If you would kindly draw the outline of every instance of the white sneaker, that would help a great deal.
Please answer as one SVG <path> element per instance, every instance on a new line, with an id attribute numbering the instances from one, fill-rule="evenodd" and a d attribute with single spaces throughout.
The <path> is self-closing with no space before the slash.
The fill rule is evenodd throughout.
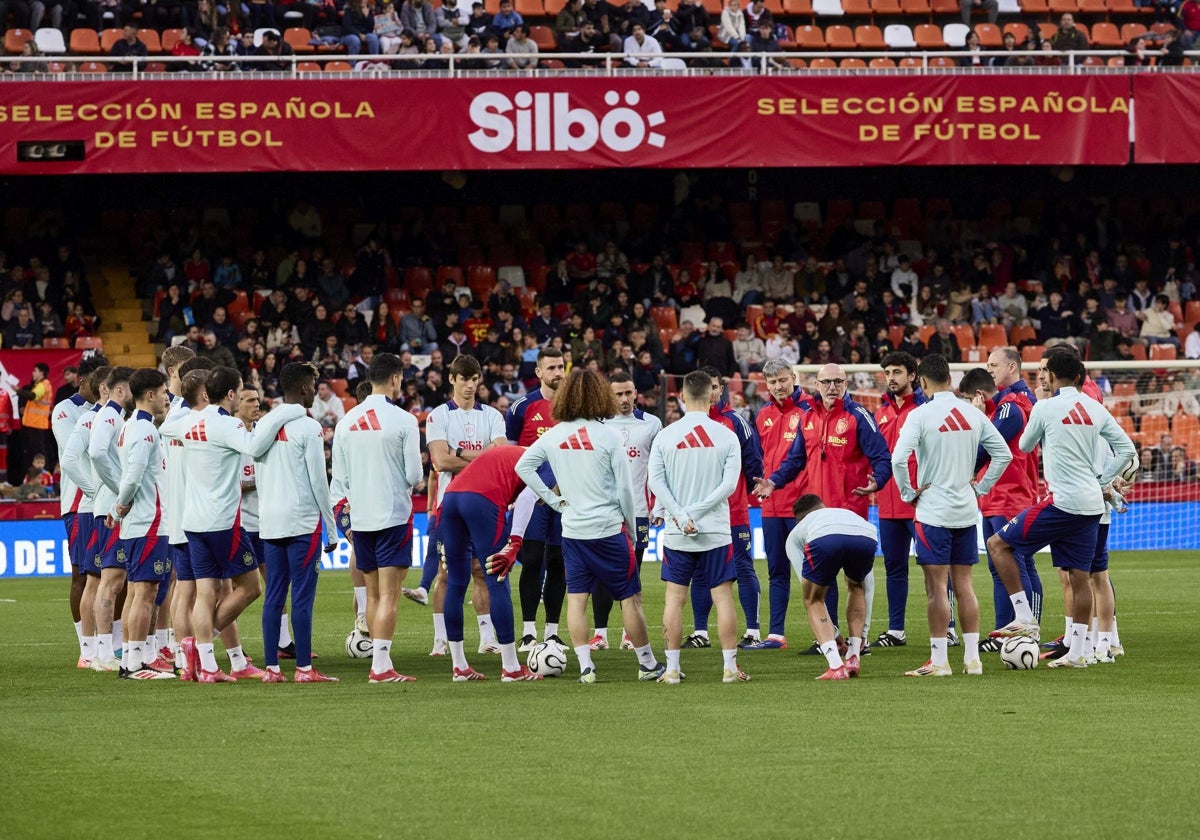
<path id="1" fill-rule="evenodd" d="M 494 642 L 481 643 L 478 649 L 478 653 L 483 654 L 500 654 L 501 649 L 498 643 L 493 641 Z"/>
<path id="2" fill-rule="evenodd" d="M 981 660 L 977 660 L 968 663 L 964 663 L 963 673 L 970 675 L 982 675 L 983 672 Z"/>
<path id="3" fill-rule="evenodd" d="M 636 648 L 627 634 L 623 634 L 622 640 L 620 646 L 620 650 L 633 650 Z"/>
<path id="4" fill-rule="evenodd" d="M 443 639 L 435 639 L 433 647 L 429 655 L 430 657 L 444 656 L 448 655 L 448 642 Z"/>
<path id="5" fill-rule="evenodd" d="M 536 637 L 532 635 L 526 635 L 521 638 L 518 645 L 517 650 L 520 653 L 526 653 L 531 651 L 538 643 Z"/>
<path id="6" fill-rule="evenodd" d="M 936 665 L 930 660 L 919 668 L 905 672 L 905 676 L 920 677 L 943 677 L 952 675 L 952 669 L 948 664 L 944 665 Z"/>
<path id="7" fill-rule="evenodd" d="M 1111 664 L 1115 663 L 1115 659 L 1111 652 L 1111 651 L 1102 655 L 1097 654 L 1089 664 Z"/>
<path id="8" fill-rule="evenodd" d="M 428 593 L 426 589 L 422 587 L 418 587 L 414 589 L 402 588 L 402 592 L 403 596 L 416 603 L 422 606 L 428 606 Z"/>
<path id="9" fill-rule="evenodd" d="M 658 682 L 670 685 L 677 685 L 681 683 L 681 676 L 679 670 L 667 671 L 657 680 Z"/>
<path id="10" fill-rule="evenodd" d="M 1112 644 L 1110 647 L 1110 654 L 1114 657 L 1124 656 L 1126 652 L 1125 651 L 1124 647 L 1118 644 Z"/>
<path id="11" fill-rule="evenodd" d="M 370 636 L 369 626 L 367 622 L 365 614 L 361 614 L 356 617 L 355 628 L 358 633 L 369 638 Z"/>
<path id="12" fill-rule="evenodd" d="M 1026 637 L 1034 639 L 1036 641 L 1040 639 L 1040 629 L 1037 623 L 1025 623 L 1015 620 L 1004 627 L 994 630 L 989 633 L 989 638 L 999 638 Z"/>
<path id="13" fill-rule="evenodd" d="M 1047 663 L 1047 668 L 1065 668 L 1084 669 L 1088 667 L 1086 660 L 1072 660 L 1067 656 L 1063 656 Z"/>
<path id="14" fill-rule="evenodd" d="M 732 670 L 726 669 L 723 673 L 723 683 L 729 683 L 746 682 L 750 681 L 751 677 L 739 668 Z"/>
<path id="15" fill-rule="evenodd" d="M 120 666 L 120 662 L 114 657 L 102 658 L 96 657 L 91 660 L 91 670 L 98 672 L 116 672 Z"/>

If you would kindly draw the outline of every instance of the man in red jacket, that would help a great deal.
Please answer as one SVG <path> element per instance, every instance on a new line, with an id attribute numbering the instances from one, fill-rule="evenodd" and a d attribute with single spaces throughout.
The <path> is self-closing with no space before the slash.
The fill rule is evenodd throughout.
<path id="1" fill-rule="evenodd" d="M 807 459 L 804 437 L 800 429 L 808 398 L 796 384 L 790 364 L 781 359 L 769 359 L 762 368 L 770 400 L 755 417 L 755 429 L 762 454 L 764 475 L 756 477 L 754 493 L 762 499 L 762 523 L 769 579 L 770 618 L 767 638 L 743 647 L 748 650 L 787 648 L 785 629 L 792 570 L 786 551 L 787 538 L 795 523 L 791 507 L 805 491 L 802 475 Z"/>
<path id="2" fill-rule="evenodd" d="M 908 592 L 910 549 L 915 538 L 914 518 L 915 508 L 901 499 L 895 482 L 885 484 L 876 497 L 879 519 L 879 539 L 884 561 L 888 607 L 888 629 L 879 635 L 874 644 L 878 647 L 906 646 L 905 623 Z M 893 450 L 908 415 L 927 400 L 915 382 L 918 360 L 909 353 L 898 351 L 886 354 L 881 361 L 887 387 L 874 418 L 889 450 Z M 914 454 L 909 463 L 910 478 L 916 487 L 916 467 Z"/>
<path id="3" fill-rule="evenodd" d="M 817 398 L 806 413 L 802 429 L 809 458 L 804 480 L 805 492 L 819 495 L 827 507 L 838 507 L 850 510 L 867 519 L 871 495 L 885 486 L 891 478 L 891 459 L 887 445 L 870 412 L 847 395 L 847 374 L 838 364 L 827 364 L 817 374 Z M 836 626 L 838 594 L 837 586 L 829 586 L 826 603 Z M 820 655 L 819 645 L 815 645 L 801 653 Z"/>

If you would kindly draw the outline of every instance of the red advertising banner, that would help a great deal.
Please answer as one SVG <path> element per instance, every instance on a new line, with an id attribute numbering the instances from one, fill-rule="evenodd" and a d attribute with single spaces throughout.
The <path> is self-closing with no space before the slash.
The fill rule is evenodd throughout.
<path id="1" fill-rule="evenodd" d="M 1200 118 L 1197 114 L 1195 105 L 1200 99 L 1200 78 L 1193 74 L 1143 73 L 1135 76 L 1136 106 L 1134 114 L 1135 140 L 1135 163 L 1182 163 L 1193 164 L 1200 161 Z"/>
<path id="2" fill-rule="evenodd" d="M 34 365 L 40 362 L 47 364 L 50 369 L 49 378 L 56 389 L 64 384 L 63 370 L 69 366 L 78 366 L 82 358 L 82 350 L 31 349 L 20 350 L 0 350 L 0 368 L 6 373 L 16 378 L 19 384 L 14 387 L 24 387 L 32 381 L 32 373 Z"/>
<path id="3" fill-rule="evenodd" d="M 1125 164 L 1128 160 L 1130 80 L 1121 76 L 995 76 L 973 75 L 707 78 L 677 77 L 293 80 L 43 82 L 5 86 L 0 108 L 0 174 L 240 171 L 471 170 L 536 168 L 857 166 L 991 164 Z M 83 160 L 58 160 L 70 142 L 83 144 Z"/>

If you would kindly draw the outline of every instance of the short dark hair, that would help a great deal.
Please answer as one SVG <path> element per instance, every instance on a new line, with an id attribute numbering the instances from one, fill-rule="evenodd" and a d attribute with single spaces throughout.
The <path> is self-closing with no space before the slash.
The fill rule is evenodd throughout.
<path id="1" fill-rule="evenodd" d="M 293 363 L 285 364 L 280 373 L 279 380 L 280 388 L 285 395 L 296 395 L 305 384 L 318 379 L 319 373 L 315 365 L 311 362 Z"/>
<path id="2" fill-rule="evenodd" d="M 215 361 L 207 357 L 200 357 L 196 356 L 185 361 L 179 367 L 179 374 L 181 378 L 192 371 L 208 372 L 216 367 Z"/>
<path id="3" fill-rule="evenodd" d="M 192 406 L 198 405 L 202 393 L 207 394 L 206 382 L 208 370 L 193 370 L 181 376 L 181 395 L 186 402 Z"/>
<path id="4" fill-rule="evenodd" d="M 1048 372 L 1060 381 L 1076 382 L 1082 378 L 1085 372 L 1084 366 L 1077 356 L 1064 353 L 1055 353 L 1046 357 Z"/>
<path id="5" fill-rule="evenodd" d="M 560 349 L 550 346 L 546 346 L 539 350 L 536 361 L 539 363 L 545 358 L 563 358 L 563 353 Z"/>
<path id="6" fill-rule="evenodd" d="M 371 395 L 372 387 L 369 380 L 364 379 L 357 384 L 355 391 L 355 395 L 357 402 L 362 403 L 367 397 Z"/>
<path id="7" fill-rule="evenodd" d="M 402 374 L 403 364 L 397 354 L 385 352 L 377 355 L 373 358 L 369 367 L 368 377 L 373 386 L 380 386 L 387 385 L 393 375 Z"/>
<path id="8" fill-rule="evenodd" d="M 103 366 L 107 365 L 107 360 L 101 353 L 96 355 L 83 359 L 78 366 L 77 373 L 80 378 L 90 377 L 94 371 Z"/>
<path id="9" fill-rule="evenodd" d="M 795 502 L 792 509 L 794 517 L 799 519 L 806 515 L 810 512 L 824 506 L 822 499 L 819 495 L 810 493 L 802 496 Z"/>
<path id="10" fill-rule="evenodd" d="M 908 352 L 902 351 L 893 351 L 884 355 L 880 362 L 881 369 L 897 366 L 904 367 L 908 372 L 910 376 L 917 372 L 919 365 L 918 359 Z"/>
<path id="11" fill-rule="evenodd" d="M 966 372 L 960 382 L 959 390 L 962 394 L 970 396 L 980 391 L 990 395 L 997 391 L 995 381 L 990 372 L 983 368 L 975 368 Z"/>
<path id="12" fill-rule="evenodd" d="M 627 371 L 618 369 L 608 374 L 608 379 L 610 383 L 625 383 L 633 381 L 631 376 Z"/>
<path id="13" fill-rule="evenodd" d="M 49 377 L 50 369 L 49 365 L 43 362 L 39 362 L 34 365 L 34 368 L 41 371 L 44 377 Z"/>
<path id="14" fill-rule="evenodd" d="M 473 356 L 466 354 L 460 354 L 446 367 L 447 376 L 455 376 L 468 379 L 475 376 L 482 376 L 482 369 L 478 360 Z M 512 361 L 506 361 L 505 364 L 512 364 Z"/>
<path id="15" fill-rule="evenodd" d="M 157 370 L 149 368 L 141 368 L 134 371 L 129 380 L 131 395 L 135 401 L 142 399 L 147 393 L 156 390 L 166 384 L 166 377 Z"/>
<path id="16" fill-rule="evenodd" d="M 1155 301 L 1163 305 L 1164 307 L 1169 306 L 1170 300 L 1168 296 L 1164 294 L 1159 294 L 1155 296 Z"/>
<path id="17" fill-rule="evenodd" d="M 97 399 L 99 399 L 101 385 L 107 387 L 108 378 L 112 370 L 111 366 L 105 365 L 100 365 L 93 370 L 90 375 L 90 384 L 93 392 Z"/>
<path id="18" fill-rule="evenodd" d="M 922 377 L 935 384 L 944 384 L 950 382 L 951 377 L 948 360 L 942 355 L 934 353 L 926 356 L 920 361 L 917 372 L 918 377 Z"/>
<path id="19" fill-rule="evenodd" d="M 682 389 L 687 396 L 693 400 L 698 401 L 703 400 L 707 401 L 711 392 L 714 380 L 705 368 L 687 373 L 683 379 Z"/>
<path id="20" fill-rule="evenodd" d="M 107 385 L 110 390 L 122 384 L 129 382 L 131 377 L 134 372 L 134 368 L 127 366 L 118 366 L 112 368 L 108 376 Z"/>
<path id="21" fill-rule="evenodd" d="M 242 378 L 239 372 L 234 368 L 223 366 L 218 366 L 210 370 L 206 378 L 205 385 L 210 401 L 219 403 L 229 392 L 240 390 L 240 385 Z"/>

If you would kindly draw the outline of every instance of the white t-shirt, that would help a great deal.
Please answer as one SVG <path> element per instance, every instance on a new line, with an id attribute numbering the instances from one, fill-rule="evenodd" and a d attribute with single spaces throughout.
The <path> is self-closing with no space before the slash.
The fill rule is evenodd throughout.
<path id="1" fill-rule="evenodd" d="M 741 475 L 741 443 L 732 431 L 709 418 L 705 412 L 689 412 L 658 434 L 652 447 L 649 466 L 649 486 L 665 513 L 665 543 L 668 548 L 683 551 L 705 551 L 731 544 L 729 500 L 734 493 Z M 690 519 L 699 531 L 693 536 L 686 536 L 682 529 Z"/>
<path id="2" fill-rule="evenodd" d="M 506 444 L 505 418 L 495 409 L 477 402 L 472 409 L 463 409 L 452 400 L 433 409 L 426 418 L 426 442 L 445 441 L 452 455 L 459 448 L 465 451 L 481 451 L 498 439 Z M 434 506 L 440 508 L 443 496 L 454 477 L 453 473 L 438 471 Z"/>
<path id="3" fill-rule="evenodd" d="M 60 450 L 60 467 L 64 477 L 69 475 L 73 483 L 82 491 L 83 495 L 76 508 L 77 512 L 92 513 L 97 485 L 88 450 L 92 428 L 101 406 L 94 406 L 78 418 L 65 447 Z"/>
<path id="4" fill-rule="evenodd" d="M 333 500 L 348 499 L 353 529 L 373 532 L 406 524 L 412 517 L 411 490 L 424 479 L 420 455 L 419 426 L 412 414 L 392 404 L 382 395 L 371 395 L 348 413 L 337 425 L 333 442 L 333 482 L 331 493 Z"/>
<path id="5" fill-rule="evenodd" d="M 621 436 L 623 447 L 629 460 L 630 473 L 635 493 L 636 514 L 638 518 L 650 518 L 650 494 L 648 486 L 648 467 L 653 442 L 663 427 L 658 417 L 635 409 L 630 415 L 618 415 L 608 420 L 606 424 L 617 431 Z"/>
<path id="6" fill-rule="evenodd" d="M 154 538 L 166 535 L 162 494 L 162 482 L 165 475 L 165 455 L 159 432 L 150 413 L 138 410 L 123 427 L 119 439 L 119 457 L 121 466 L 120 489 L 114 504 L 132 504 L 131 509 L 121 522 L 120 533 L 121 539 Z"/>
<path id="7" fill-rule="evenodd" d="M 330 538 L 334 536 L 334 522 L 325 468 L 323 433 L 320 424 L 310 417 L 301 417 L 290 421 L 280 429 L 271 448 L 254 462 L 258 496 L 261 507 L 259 534 L 263 540 L 279 539 L 317 533 L 323 519 Z"/>
<path id="8" fill-rule="evenodd" d="M 88 443 L 88 452 L 96 482 L 96 491 L 93 507 L 96 516 L 106 516 L 112 513 L 120 482 L 120 465 L 118 443 L 119 436 L 124 424 L 123 411 L 120 405 L 110 400 L 100 411 L 94 421 Z"/>
<path id="9" fill-rule="evenodd" d="M 64 452 L 79 419 L 93 407 L 77 394 L 58 403 L 52 411 L 52 430 L 58 451 Z M 64 468 L 60 484 L 60 515 L 78 512 L 84 494 Z"/>
<path id="10" fill-rule="evenodd" d="M 875 526 L 852 511 L 840 508 L 822 508 L 810 512 L 790 533 L 786 541 L 785 549 L 788 557 L 793 566 L 799 568 L 805 561 L 805 547 L 810 543 L 823 537 L 832 535 L 859 536 L 865 537 L 878 541 L 878 535 Z"/>

